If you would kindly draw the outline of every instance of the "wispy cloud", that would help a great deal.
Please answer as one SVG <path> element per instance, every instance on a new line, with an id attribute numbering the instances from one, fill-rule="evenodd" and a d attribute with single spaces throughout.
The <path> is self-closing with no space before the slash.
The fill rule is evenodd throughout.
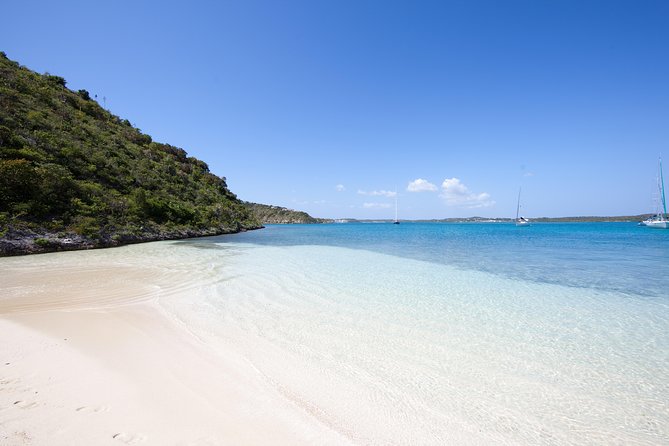
<path id="1" fill-rule="evenodd" d="M 345 191 L 346 190 L 344 185 L 342 184 L 337 184 L 335 187 L 336 191 L 341 192 Z"/>
<path id="2" fill-rule="evenodd" d="M 488 193 L 484 192 L 480 193 L 475 193 L 471 191 L 457 178 L 446 178 L 441 185 L 441 192 L 440 196 L 445 200 L 448 205 L 455 206 L 459 206 L 469 208 L 475 208 L 488 207 L 495 204 Z"/>
<path id="3" fill-rule="evenodd" d="M 367 202 L 365 203 L 363 203 L 363 207 L 366 208 L 389 208 L 392 206 L 388 203 L 387 203 Z"/>
<path id="4" fill-rule="evenodd" d="M 433 184 L 422 178 L 419 178 L 410 182 L 407 187 L 407 191 L 412 192 L 433 192 L 438 190 L 437 186 Z"/>
<path id="5" fill-rule="evenodd" d="M 531 177 L 535 175 L 533 172 L 527 172 L 522 176 L 527 177 Z"/>
<path id="6" fill-rule="evenodd" d="M 357 194 L 368 196 L 384 196 L 390 198 L 394 198 L 397 194 L 397 193 L 393 191 L 380 190 L 376 191 L 370 191 L 358 190 Z"/>

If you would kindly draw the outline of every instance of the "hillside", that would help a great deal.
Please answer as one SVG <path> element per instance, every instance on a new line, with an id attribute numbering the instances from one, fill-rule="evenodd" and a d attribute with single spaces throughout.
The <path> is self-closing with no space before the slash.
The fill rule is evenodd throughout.
<path id="1" fill-rule="evenodd" d="M 245 202 L 244 204 L 248 207 L 257 219 L 263 224 L 281 224 L 304 223 L 323 223 L 332 222 L 332 220 L 315 218 L 305 212 L 292 210 L 284 207 L 266 205 L 255 203 Z"/>
<path id="2" fill-rule="evenodd" d="M 188 155 L 183 149 L 154 141 L 128 122 L 102 108 L 85 90 L 70 91 L 63 78 L 47 74 L 40 75 L 10 60 L 0 51 L 0 255 L 118 245 L 133 242 L 227 233 L 260 227 L 260 223 L 227 187 L 226 180 L 211 173 L 206 163 Z"/>

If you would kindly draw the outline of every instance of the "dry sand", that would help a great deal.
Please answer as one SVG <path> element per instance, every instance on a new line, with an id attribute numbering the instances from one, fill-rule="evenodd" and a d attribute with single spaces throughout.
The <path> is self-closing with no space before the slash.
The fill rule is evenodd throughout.
<path id="1" fill-rule="evenodd" d="M 98 261 L 94 266 L 69 262 L 63 267 L 54 262 L 30 268 L 25 261 L 19 264 L 0 264 L 0 445 L 97 445 L 136 444 L 165 445 L 346 444 L 348 440 L 320 423 L 312 416 L 283 397 L 249 364 L 238 357 L 214 350 L 165 313 L 150 291 L 159 285 L 155 275 Z"/>

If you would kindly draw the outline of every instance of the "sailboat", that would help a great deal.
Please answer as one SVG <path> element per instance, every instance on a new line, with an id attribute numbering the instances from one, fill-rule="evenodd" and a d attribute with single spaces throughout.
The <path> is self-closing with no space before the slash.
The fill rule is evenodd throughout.
<path id="1" fill-rule="evenodd" d="M 658 208 L 656 214 L 648 219 L 641 222 L 640 225 L 655 228 L 665 229 L 669 228 L 669 220 L 667 216 L 667 212 L 663 178 L 662 162 L 660 157 L 659 161 L 657 186 L 659 194 L 658 203 Z"/>
<path id="2" fill-rule="evenodd" d="M 394 224 L 400 224 L 400 222 L 398 219 L 398 207 L 397 194 L 395 194 L 395 217 L 393 223 Z"/>
<path id="3" fill-rule="evenodd" d="M 520 204 L 521 188 L 519 188 L 519 191 L 517 205 L 517 210 L 515 222 L 516 226 L 528 226 L 530 225 L 530 221 L 524 217 L 520 216 L 519 214 L 520 208 Z"/>

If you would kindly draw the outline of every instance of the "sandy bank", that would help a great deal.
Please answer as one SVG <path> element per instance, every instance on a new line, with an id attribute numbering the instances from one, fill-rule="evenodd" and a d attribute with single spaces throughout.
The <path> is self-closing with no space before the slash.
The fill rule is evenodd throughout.
<path id="1" fill-rule="evenodd" d="M 57 261 L 37 268 L 17 266 L 3 269 L 3 279 L 0 285 L 0 388 L 0 445 L 68 445 L 143 444 L 167 445 L 272 444 L 344 444 L 346 440 L 285 399 L 244 360 L 213 350 L 164 313 L 151 291 L 164 284 L 151 282 L 160 279 L 136 269 L 131 270 L 111 264 L 106 269 L 103 262 L 78 268 L 71 263 L 59 266 Z"/>

